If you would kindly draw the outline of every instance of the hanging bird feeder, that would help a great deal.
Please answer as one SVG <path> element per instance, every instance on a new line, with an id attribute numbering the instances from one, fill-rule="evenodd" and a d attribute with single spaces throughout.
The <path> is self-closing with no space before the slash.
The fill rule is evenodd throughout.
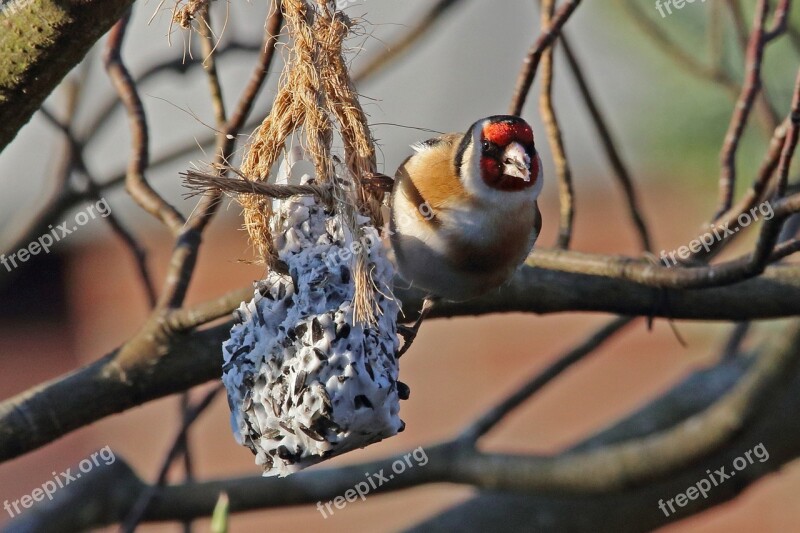
<path id="1" fill-rule="evenodd" d="M 375 172 L 375 150 L 369 128 L 344 62 L 342 47 L 352 22 L 326 1 L 282 0 L 282 7 L 292 45 L 271 113 L 256 130 L 238 174 L 242 179 L 225 178 L 205 179 L 205 185 L 236 192 L 253 246 L 268 268 L 266 278 L 256 283 L 253 300 L 241 304 L 229 340 L 223 344 L 223 381 L 226 385 L 236 439 L 253 452 L 265 475 L 286 475 L 325 459 L 391 437 L 405 427 L 399 416 L 399 400 L 408 398 L 408 388 L 398 381 L 397 300 L 391 295 L 394 270 L 381 243 L 379 229 L 382 225 L 380 197 L 363 187 L 363 179 Z M 302 158 L 312 162 L 315 173 L 303 176 L 299 184 L 289 185 L 293 163 Z M 284 156 L 276 185 L 266 182 L 275 163 Z M 342 139 L 343 153 L 334 155 L 331 148 L 334 133 Z M 205 178 L 198 173 L 189 173 L 189 182 L 197 185 Z M 286 144 L 299 139 L 300 149 L 288 150 Z"/>

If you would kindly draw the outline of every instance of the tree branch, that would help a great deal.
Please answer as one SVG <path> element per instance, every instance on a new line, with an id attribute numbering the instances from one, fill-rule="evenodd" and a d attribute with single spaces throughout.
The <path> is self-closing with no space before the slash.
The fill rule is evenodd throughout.
<path id="1" fill-rule="evenodd" d="M 118 349 L 91 364 L 48 382 L 43 383 L 0 404 L 0 461 L 26 453 L 90 423 L 148 401 L 183 391 L 195 385 L 219 378 L 221 365 L 221 342 L 228 337 L 230 323 L 210 329 L 170 338 L 153 339 L 153 343 L 137 345 L 139 360 L 123 359 L 124 350 Z"/>
<path id="2" fill-rule="evenodd" d="M 800 419 L 794 414 L 799 407 L 800 375 L 787 376 L 791 383 L 766 404 L 761 415 L 724 448 L 665 478 L 640 486 L 602 495 L 562 495 L 539 492 L 521 494 L 509 492 L 485 491 L 410 529 L 414 532 L 485 531 L 502 522 L 504 531 L 515 533 L 529 532 L 592 531 L 603 533 L 645 533 L 688 517 L 735 498 L 754 483 L 768 474 L 779 471 L 800 456 L 800 442 L 790 436 L 800 434 Z M 572 448 L 566 453 L 598 448 L 608 444 L 640 437 L 672 425 L 678 420 L 697 413 L 712 403 L 742 377 L 752 362 L 751 358 L 738 358 L 693 375 L 670 392 L 629 417 Z M 666 516 L 658 507 L 659 502 L 673 498 L 709 476 L 708 472 L 724 467 L 731 473 L 733 461 L 762 442 L 769 454 L 768 461 L 756 460 L 733 478 L 712 488 L 706 497 L 688 501 L 685 507 L 674 506 L 677 512 Z"/>
<path id="3" fill-rule="evenodd" d="M 12 17 L 4 17 L 0 23 L 0 116 L 0 152 L 2 152 L 68 72 L 81 61 L 88 51 L 100 37 L 110 29 L 132 4 L 131 0 L 39 0 L 32 2 L 22 2 L 19 10 Z"/>
<path id="4" fill-rule="evenodd" d="M 668 498 L 706 476 L 705 470 L 731 464 L 732 459 L 761 441 L 770 454 L 770 461 L 750 464 L 736 480 L 712 489 L 709 500 L 698 499 L 686 507 L 691 513 L 733 496 L 748 484 L 800 454 L 800 441 L 789 446 L 773 445 L 790 430 L 800 428 L 800 419 L 792 415 L 798 408 L 800 380 L 795 371 L 800 354 L 800 330 L 795 323 L 787 340 L 769 349 L 752 361 L 727 360 L 712 369 L 701 371 L 659 399 L 619 423 L 563 453 L 552 457 L 531 457 L 480 453 L 468 443 L 455 441 L 423 448 L 428 462 L 415 465 L 369 495 L 437 482 L 461 483 L 487 489 L 512 490 L 540 504 L 556 501 L 574 505 L 594 499 L 623 498 L 645 506 L 645 524 L 666 522 L 657 506 L 659 498 Z M 229 494 L 232 512 L 327 501 L 364 481 L 364 472 L 389 472 L 400 455 L 376 461 L 332 469 L 305 471 L 284 479 L 253 477 L 238 478 L 166 487 L 159 491 L 144 519 L 149 520 L 193 519 L 211 514 L 220 491 Z M 117 522 L 147 488 L 127 467 L 120 465 L 113 469 L 95 469 L 90 475 L 106 478 L 97 483 L 117 487 L 116 496 L 111 502 L 101 494 L 102 506 L 81 505 L 81 509 L 99 509 L 103 512 L 82 512 L 64 523 L 89 528 Z M 60 531 L 59 520 L 72 509 L 56 503 L 44 504 L 22 517 L 17 527 L 46 523 L 54 531 Z M 79 488 L 84 503 L 97 499 L 96 492 Z M 576 514 L 563 513 L 557 516 L 561 522 Z M 478 530 L 473 522 L 468 530 Z M 78 487 L 95 486 L 87 482 Z"/>
<path id="5" fill-rule="evenodd" d="M 233 310 L 246 290 L 238 290 L 235 294 L 198 307 L 196 316 L 191 308 L 155 317 L 131 342 L 94 363 L 31 389 L 0 403 L 0 461 L 15 457 L 44 445 L 76 429 L 108 416 L 219 377 L 221 365 L 221 343 L 228 337 L 231 321 L 210 329 L 182 334 L 171 328 L 192 326 L 224 315 Z M 800 314 L 800 272 L 796 267 L 772 266 L 759 277 L 730 286 L 700 290 L 660 290 L 622 278 L 604 270 L 605 265 L 622 267 L 618 258 L 573 253 L 541 251 L 534 255 L 545 256 L 551 265 L 571 265 L 588 269 L 584 274 L 534 267 L 523 268 L 504 288 L 478 299 L 460 303 L 442 302 L 434 308 L 430 317 L 451 317 L 503 312 L 550 313 L 572 311 L 595 311 L 629 315 L 706 320 L 747 320 L 786 317 Z M 408 309 L 421 308 L 421 295 L 397 289 L 396 294 Z M 629 268 L 651 268 L 648 264 L 631 263 L 628 259 Z"/>

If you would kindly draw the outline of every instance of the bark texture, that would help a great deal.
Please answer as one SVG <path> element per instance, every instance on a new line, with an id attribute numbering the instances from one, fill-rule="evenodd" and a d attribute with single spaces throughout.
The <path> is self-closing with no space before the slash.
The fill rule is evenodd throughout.
<path id="1" fill-rule="evenodd" d="M 6 4 L 0 14 L 0 153 L 7 146 L 68 72 L 79 63 L 97 40 L 108 31 L 111 27 L 132 4 L 132 0 L 19 0 Z"/>

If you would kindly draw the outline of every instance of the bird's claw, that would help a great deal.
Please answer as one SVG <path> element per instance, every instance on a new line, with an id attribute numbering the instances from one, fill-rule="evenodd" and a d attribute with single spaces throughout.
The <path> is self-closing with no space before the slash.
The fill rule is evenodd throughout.
<path id="1" fill-rule="evenodd" d="M 412 326 L 398 325 L 397 332 L 404 338 L 404 343 L 402 347 L 398 352 L 396 358 L 398 359 L 407 352 L 413 343 L 418 333 L 422 323 L 429 313 L 433 306 L 433 300 L 429 298 L 425 298 L 418 317 Z"/>

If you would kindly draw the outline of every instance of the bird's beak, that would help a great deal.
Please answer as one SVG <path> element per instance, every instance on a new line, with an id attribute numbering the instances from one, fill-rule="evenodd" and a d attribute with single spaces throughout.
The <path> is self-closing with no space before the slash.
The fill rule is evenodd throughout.
<path id="1" fill-rule="evenodd" d="M 522 179 L 527 182 L 531 180 L 530 173 L 530 158 L 523 146 L 517 142 L 513 142 L 505 148 L 502 159 L 503 167 L 503 174 Z"/>

